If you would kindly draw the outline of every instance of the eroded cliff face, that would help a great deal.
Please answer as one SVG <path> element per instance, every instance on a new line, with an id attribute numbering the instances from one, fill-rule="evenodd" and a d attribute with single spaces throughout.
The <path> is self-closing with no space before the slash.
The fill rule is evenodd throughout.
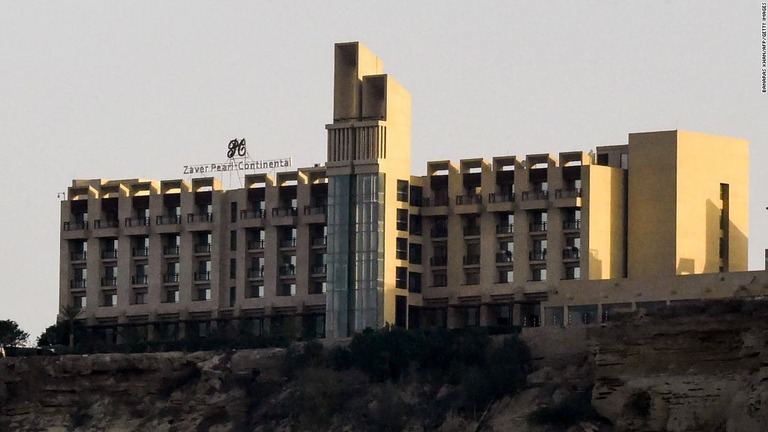
<path id="1" fill-rule="evenodd" d="M 604 327 L 561 329 L 546 328 L 523 331 L 535 357 L 536 370 L 528 377 L 528 388 L 474 413 L 452 411 L 455 386 L 408 379 L 396 384 L 371 384 L 363 373 L 311 367 L 286 378 L 284 349 L 266 349 L 229 352 L 114 354 L 0 359 L 0 430 L 16 431 L 115 430 L 132 431 L 400 430 L 571 431 L 768 431 L 768 312 L 741 312 L 670 318 L 633 317 Z M 539 413 L 548 408 L 550 423 L 531 423 L 531 413 Z M 440 416 L 430 419 L 436 406 L 447 407 Z M 599 414 L 584 418 L 574 416 L 593 409 Z M 575 404 L 583 400 L 587 408 Z"/>
<path id="2" fill-rule="evenodd" d="M 594 366 L 595 381 L 592 403 L 596 410 L 611 421 L 619 431 L 768 431 L 768 340 L 767 313 L 761 312 L 724 314 L 669 318 L 637 318 L 625 323 L 590 330 L 589 335 Z"/>

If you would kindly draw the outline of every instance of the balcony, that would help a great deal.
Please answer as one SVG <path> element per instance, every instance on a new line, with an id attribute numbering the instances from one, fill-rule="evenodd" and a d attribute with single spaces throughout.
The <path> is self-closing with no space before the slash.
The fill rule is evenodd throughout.
<path id="1" fill-rule="evenodd" d="M 167 273 L 163 275 L 163 282 L 169 284 L 174 284 L 179 282 L 179 274 L 177 273 Z"/>
<path id="2" fill-rule="evenodd" d="M 96 229 L 100 229 L 115 228 L 119 227 L 119 223 L 117 219 L 98 219 L 94 221 L 94 228 Z"/>
<path id="3" fill-rule="evenodd" d="M 430 230 L 430 234 L 433 239 L 436 238 L 446 238 L 448 230 L 444 227 L 435 227 Z"/>
<path id="4" fill-rule="evenodd" d="M 544 250 L 538 251 L 533 251 L 529 252 L 529 260 L 532 261 L 545 261 L 547 252 L 545 248 Z"/>
<path id="5" fill-rule="evenodd" d="M 295 265 L 291 264 L 284 264 L 279 267 L 279 275 L 282 276 L 292 276 L 296 274 L 295 269 Z"/>
<path id="6" fill-rule="evenodd" d="M 323 275 L 327 273 L 327 267 L 324 263 L 323 265 L 316 265 L 311 268 L 311 274 L 316 275 Z"/>
<path id="7" fill-rule="evenodd" d="M 148 217 L 143 217 L 139 218 L 126 218 L 124 222 L 124 226 L 127 227 L 136 227 L 149 226 L 150 224 L 150 218 Z"/>
<path id="8" fill-rule="evenodd" d="M 69 221 L 63 223 L 63 231 L 68 231 L 83 230 L 88 229 L 88 221 Z"/>
<path id="9" fill-rule="evenodd" d="M 195 247 L 195 253 L 202 254 L 210 253 L 211 251 L 211 244 L 196 244 Z"/>
<path id="10" fill-rule="evenodd" d="M 311 239 L 312 246 L 326 246 L 327 244 L 327 236 L 318 236 Z"/>
<path id="11" fill-rule="evenodd" d="M 510 251 L 501 251 L 496 254 L 496 263 L 512 263 L 513 261 L 513 253 Z"/>
<path id="12" fill-rule="evenodd" d="M 167 216 L 157 216 L 156 219 L 156 225 L 176 225 L 181 224 L 181 216 L 179 215 L 171 215 Z"/>
<path id="13" fill-rule="evenodd" d="M 106 250 L 102 251 L 101 255 L 102 259 L 117 259 L 118 257 L 118 250 L 114 249 L 109 249 L 111 250 Z"/>
<path id="14" fill-rule="evenodd" d="M 480 263 L 480 255 L 467 255 L 463 257 L 463 263 L 465 266 L 474 265 L 479 265 Z"/>
<path id="15" fill-rule="evenodd" d="M 250 250 L 263 250 L 264 248 L 264 240 L 260 239 L 256 240 L 249 240 L 247 243 L 247 249 Z"/>
<path id="16" fill-rule="evenodd" d="M 85 279 L 71 279 L 70 282 L 70 288 L 73 289 L 83 289 L 87 288 L 87 280 Z"/>
<path id="17" fill-rule="evenodd" d="M 135 285 L 147 285 L 148 283 L 148 276 L 146 275 L 136 275 L 132 276 L 132 284 Z"/>
<path id="18" fill-rule="evenodd" d="M 325 206 L 305 206 L 304 209 L 304 215 L 325 215 L 327 207 Z"/>
<path id="19" fill-rule="evenodd" d="M 479 236 L 480 234 L 480 226 L 466 226 L 463 228 L 463 232 L 464 236 Z"/>
<path id="20" fill-rule="evenodd" d="M 105 277 L 101 278 L 101 286 L 117 286 L 117 278 L 115 277 Z"/>
<path id="21" fill-rule="evenodd" d="M 248 273 L 247 275 L 249 279 L 259 279 L 263 278 L 264 274 L 264 269 L 262 265 L 261 267 L 257 268 L 253 267 L 248 269 Z"/>
<path id="22" fill-rule="evenodd" d="M 180 251 L 180 247 L 176 245 L 177 246 L 164 246 L 163 249 L 163 255 L 168 256 L 175 256 L 179 255 Z"/>
<path id="23" fill-rule="evenodd" d="M 292 248 L 296 247 L 296 238 L 289 238 L 281 240 L 280 245 L 281 248 Z"/>
<path id="24" fill-rule="evenodd" d="M 456 205 L 463 205 L 482 204 L 482 195 L 476 194 L 474 195 L 462 195 L 456 196 Z"/>
<path id="25" fill-rule="evenodd" d="M 547 200 L 548 198 L 548 191 L 545 190 L 541 191 L 526 191 L 522 192 L 522 201 Z"/>
<path id="26" fill-rule="evenodd" d="M 85 251 L 73 251 L 70 253 L 71 257 L 71 261 L 85 261 L 87 258 L 87 252 Z"/>
<path id="27" fill-rule="evenodd" d="M 272 209 L 272 217 L 281 217 L 296 216 L 298 215 L 298 211 L 296 207 L 277 207 Z"/>
<path id="28" fill-rule="evenodd" d="M 497 224 L 496 227 L 496 233 L 499 234 L 513 234 L 514 232 L 514 224 Z"/>
<path id="29" fill-rule="evenodd" d="M 580 258 L 579 249 L 575 247 L 569 247 L 571 248 L 567 248 L 563 249 L 563 255 L 562 255 L 564 260 L 571 260 L 571 259 L 575 260 Z"/>
<path id="30" fill-rule="evenodd" d="M 567 220 L 563 222 L 563 229 L 566 230 L 580 230 L 580 219 L 576 219 L 574 220 Z"/>
<path id="31" fill-rule="evenodd" d="M 535 223 L 531 223 L 529 227 L 529 231 L 533 233 L 538 232 L 546 232 L 547 230 L 547 223 L 545 222 L 533 222 Z"/>
<path id="32" fill-rule="evenodd" d="M 448 257 L 446 256 L 435 256 L 430 258 L 430 265 L 433 266 L 438 266 L 442 267 L 443 266 L 447 266 L 448 261 Z"/>
<path id="33" fill-rule="evenodd" d="M 572 188 L 568 189 L 557 189 L 555 192 L 555 199 L 570 198 L 579 198 L 582 196 L 582 192 L 581 188 Z"/>
<path id="34" fill-rule="evenodd" d="M 240 214 L 240 218 L 241 220 L 246 219 L 262 219 L 266 217 L 266 213 L 264 209 L 261 209 L 257 210 L 241 210 Z"/>
<path id="35" fill-rule="evenodd" d="M 149 249 L 146 247 L 139 247 L 137 248 L 133 248 L 132 252 L 132 256 L 135 257 L 148 257 L 149 255 Z"/>
<path id="36" fill-rule="evenodd" d="M 515 195 L 514 193 L 508 194 L 502 194 L 490 193 L 488 199 L 489 203 L 493 203 L 514 202 L 515 200 Z"/>
<path id="37" fill-rule="evenodd" d="M 213 222 L 213 213 L 207 212 L 202 213 L 189 213 L 187 216 L 187 223 L 204 223 Z"/>
<path id="38" fill-rule="evenodd" d="M 448 206 L 450 201 L 448 196 L 439 196 L 435 197 L 423 197 L 423 207 L 431 207 Z"/>
<path id="39" fill-rule="evenodd" d="M 194 281 L 210 281 L 211 279 L 211 272 L 195 272 L 194 275 Z"/>

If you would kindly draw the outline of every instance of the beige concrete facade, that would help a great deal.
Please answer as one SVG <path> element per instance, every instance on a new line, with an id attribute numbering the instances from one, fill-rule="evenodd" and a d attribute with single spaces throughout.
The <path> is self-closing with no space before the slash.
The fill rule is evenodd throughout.
<path id="1" fill-rule="evenodd" d="M 768 284 L 764 273 L 746 273 L 748 182 L 748 146 L 746 141 L 681 131 L 630 134 L 627 145 L 599 147 L 593 152 L 572 152 L 428 162 L 426 176 L 411 176 L 410 156 L 411 102 L 409 92 L 384 72 L 382 62 L 359 42 L 335 46 L 333 122 L 327 125 L 327 162 L 291 171 L 245 175 L 243 188 L 224 190 L 216 177 L 169 180 L 74 180 L 61 206 L 60 305 L 81 307 L 80 318 L 114 343 L 131 335 L 158 340 L 235 331 L 342 338 L 368 327 L 399 326 L 572 325 L 605 319 L 617 308 L 657 307 L 670 301 L 693 301 L 762 292 Z"/>

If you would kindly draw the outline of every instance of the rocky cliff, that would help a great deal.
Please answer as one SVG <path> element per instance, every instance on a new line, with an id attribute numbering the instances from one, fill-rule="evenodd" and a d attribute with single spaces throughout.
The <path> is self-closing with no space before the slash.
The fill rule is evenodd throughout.
<path id="1" fill-rule="evenodd" d="M 764 431 L 768 426 L 768 313 L 741 312 L 665 318 L 633 317 L 623 322 L 589 329 L 536 329 L 524 333 L 536 357 L 536 369 L 528 378 L 528 388 L 513 396 L 504 398 L 474 412 L 452 409 L 454 388 L 449 384 L 435 386 L 418 380 L 403 380 L 399 383 L 371 384 L 361 373 L 309 367 L 288 379 L 284 349 L 245 350 L 232 352 L 109 354 L 0 359 L 0 430 L 19 431 L 117 430 L 132 431 L 368 430 L 607 431 Z M 433 418 L 435 405 L 443 407 L 439 418 Z"/>

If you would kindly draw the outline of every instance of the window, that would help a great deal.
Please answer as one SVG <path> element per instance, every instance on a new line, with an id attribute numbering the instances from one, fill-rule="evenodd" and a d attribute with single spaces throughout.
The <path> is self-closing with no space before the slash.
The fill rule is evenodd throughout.
<path id="1" fill-rule="evenodd" d="M 71 260 L 75 261 L 79 261 L 86 260 L 87 256 L 87 240 L 75 240 L 71 242 Z"/>
<path id="2" fill-rule="evenodd" d="M 105 291 L 102 295 L 102 305 L 105 307 L 113 307 L 117 305 L 117 295 L 116 291 Z"/>
<path id="3" fill-rule="evenodd" d="M 396 258 L 405 260 L 408 259 L 408 239 L 404 238 L 396 238 Z"/>
<path id="4" fill-rule="evenodd" d="M 195 300 L 200 301 L 206 301 L 211 299 L 211 288 L 207 286 L 203 287 L 200 287 L 196 288 L 196 296 Z"/>
<path id="5" fill-rule="evenodd" d="M 447 286 L 447 275 L 445 271 L 435 271 L 437 272 L 433 272 L 433 286 L 436 287 L 443 287 Z"/>
<path id="6" fill-rule="evenodd" d="M 236 287 L 232 285 L 229 289 L 229 307 L 234 307 L 236 302 Z"/>
<path id="7" fill-rule="evenodd" d="M 422 245 L 417 243 L 409 243 L 409 250 L 408 254 L 410 263 L 418 265 L 422 264 Z"/>
<path id="8" fill-rule="evenodd" d="M 180 234 L 168 234 L 163 236 L 163 245 L 164 243 L 163 252 L 164 255 L 179 255 L 180 241 Z"/>
<path id="9" fill-rule="evenodd" d="M 466 326 L 471 327 L 475 327 L 479 326 L 479 321 L 480 313 L 479 308 L 476 307 L 466 308 Z"/>
<path id="10" fill-rule="evenodd" d="M 543 232 L 547 230 L 547 211 L 532 211 L 530 214 L 531 223 L 529 228 L 530 232 Z"/>
<path id="11" fill-rule="evenodd" d="M 134 290 L 133 297 L 133 304 L 139 305 L 148 303 L 147 302 L 147 298 L 148 294 L 146 290 L 144 289 L 140 289 L 142 290 Z"/>
<path id="12" fill-rule="evenodd" d="M 409 203 L 411 206 L 420 207 L 422 204 L 423 189 L 419 186 L 415 186 L 411 185 L 409 189 L 410 193 L 410 198 Z"/>
<path id="13" fill-rule="evenodd" d="M 231 230 L 230 233 L 230 251 L 236 251 L 237 249 L 237 231 L 235 230 Z"/>
<path id="14" fill-rule="evenodd" d="M 570 266 L 565 268 L 565 279 L 580 279 L 580 267 L 578 266 Z"/>
<path id="15" fill-rule="evenodd" d="M 236 279 L 237 277 L 237 261 L 235 258 L 231 258 L 233 259 L 230 259 L 230 263 L 229 270 L 230 270 L 229 275 L 230 279 Z"/>
<path id="16" fill-rule="evenodd" d="M 408 272 L 408 286 L 409 292 L 420 293 L 421 291 L 422 280 L 421 273 L 415 272 Z"/>
<path id="17" fill-rule="evenodd" d="M 195 252 L 198 253 L 210 253 L 211 251 L 212 238 L 212 234 L 209 232 L 202 231 L 204 232 L 198 232 L 196 237 L 196 241 Z"/>
<path id="18" fill-rule="evenodd" d="M 253 283 L 248 286 L 248 290 L 246 292 L 246 298 L 262 298 L 264 295 L 264 287 L 263 283 Z"/>
<path id="19" fill-rule="evenodd" d="M 140 284 L 144 285 L 148 283 L 148 277 L 147 264 L 136 264 L 135 267 L 135 275 L 133 278 L 133 284 Z"/>
<path id="20" fill-rule="evenodd" d="M 102 281 L 102 286 L 117 286 L 118 268 L 115 266 L 110 265 L 104 267 L 104 278 Z"/>
<path id="21" fill-rule="evenodd" d="M 409 234 L 416 235 L 422 235 L 422 219 L 420 215 L 415 215 L 411 214 L 409 217 L 409 224 L 408 222 L 409 230 Z"/>
<path id="22" fill-rule="evenodd" d="M 498 275 L 499 275 L 498 280 L 499 283 L 509 283 L 513 282 L 513 271 L 514 270 L 510 269 L 499 270 Z"/>
<path id="23" fill-rule="evenodd" d="M 102 245 L 102 259 L 114 259 L 118 258 L 118 240 L 113 238 L 111 239 L 107 239 L 103 240 Z"/>
<path id="24" fill-rule="evenodd" d="M 238 203 L 236 202 L 231 202 L 230 205 L 230 221 L 231 223 L 235 223 L 237 222 L 238 208 Z"/>
<path id="25" fill-rule="evenodd" d="M 532 281 L 542 281 L 546 280 L 547 276 L 547 273 L 546 268 L 540 267 L 535 267 L 531 269 L 532 273 Z"/>
<path id="26" fill-rule="evenodd" d="M 135 236 L 133 239 L 133 243 L 132 256 L 137 257 L 147 257 L 149 250 L 149 236 Z"/>
<path id="27" fill-rule="evenodd" d="M 409 215 L 407 209 L 397 209 L 397 214 L 396 229 L 400 231 L 408 231 L 408 221 Z"/>
<path id="28" fill-rule="evenodd" d="M 326 293 L 327 287 L 327 282 L 325 281 L 314 281 L 311 285 L 311 292 L 308 294 L 319 294 Z"/>
<path id="29" fill-rule="evenodd" d="M 409 185 L 408 181 L 402 180 L 397 180 L 397 201 L 402 202 L 408 202 L 409 190 Z"/>
<path id="30" fill-rule="evenodd" d="M 199 260 L 198 263 L 198 269 L 195 275 L 195 281 L 207 281 L 211 280 L 211 260 Z"/>
<path id="31" fill-rule="evenodd" d="M 395 299 L 395 326 L 403 328 L 407 326 L 407 296 L 397 295 Z"/>
<path id="32" fill-rule="evenodd" d="M 407 288 L 408 276 L 408 271 L 406 267 L 396 267 L 395 287 L 404 289 Z"/>
<path id="33" fill-rule="evenodd" d="M 180 266 L 179 262 L 166 262 L 166 273 L 164 276 L 164 283 L 177 283 L 179 280 L 179 276 Z"/>
<path id="34" fill-rule="evenodd" d="M 480 283 L 480 275 L 479 271 L 475 270 L 471 270 L 469 271 L 465 271 L 465 285 L 476 285 Z"/>
<path id="35" fill-rule="evenodd" d="M 81 309 L 85 308 L 87 304 L 87 299 L 85 295 L 86 294 L 77 294 L 73 296 L 73 301 L 72 303 L 74 308 Z"/>
<path id="36" fill-rule="evenodd" d="M 532 248 L 529 259 L 532 261 L 542 261 L 546 260 L 547 248 L 547 240 L 543 239 L 537 239 L 533 241 Z"/>
<path id="37" fill-rule="evenodd" d="M 178 288 L 169 288 L 171 289 L 166 289 L 165 294 L 165 302 L 168 303 L 178 303 L 179 301 L 179 292 Z"/>
<path id="38" fill-rule="evenodd" d="M 296 284 L 294 283 L 282 283 L 279 290 L 277 294 L 279 296 L 295 296 L 296 294 Z"/>

